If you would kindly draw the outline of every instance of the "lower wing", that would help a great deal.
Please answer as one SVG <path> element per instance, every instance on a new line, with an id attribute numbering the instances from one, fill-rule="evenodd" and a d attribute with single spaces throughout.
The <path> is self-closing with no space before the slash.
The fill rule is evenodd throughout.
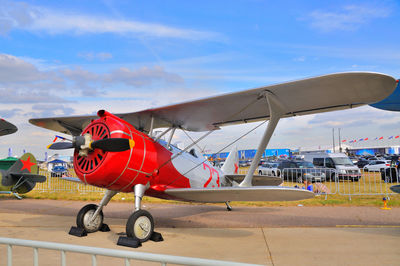
<path id="1" fill-rule="evenodd" d="M 185 201 L 201 202 L 212 203 L 232 201 L 293 201 L 314 198 L 314 193 L 307 190 L 288 187 L 266 186 L 258 186 L 256 187 L 232 187 L 210 188 L 195 188 L 173 189 L 169 189 L 165 190 L 165 193 L 178 199 Z"/>
<path id="2" fill-rule="evenodd" d="M 252 186 L 277 186 L 284 182 L 283 181 L 282 178 L 278 177 L 270 176 L 254 175 L 253 178 L 252 182 Z M 225 175 L 225 178 L 230 181 L 234 181 L 238 183 L 241 183 L 245 177 L 245 175 L 235 174 L 237 175 Z"/>

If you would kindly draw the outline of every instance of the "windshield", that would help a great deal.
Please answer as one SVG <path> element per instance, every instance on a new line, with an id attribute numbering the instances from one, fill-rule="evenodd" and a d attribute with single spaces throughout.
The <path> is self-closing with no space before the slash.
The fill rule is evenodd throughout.
<path id="1" fill-rule="evenodd" d="M 297 163 L 299 168 L 314 168 L 314 165 L 310 162 L 299 162 Z"/>
<path id="2" fill-rule="evenodd" d="M 336 165 L 354 165 L 352 161 L 347 157 L 335 157 L 337 158 L 332 158 L 332 159 Z"/>

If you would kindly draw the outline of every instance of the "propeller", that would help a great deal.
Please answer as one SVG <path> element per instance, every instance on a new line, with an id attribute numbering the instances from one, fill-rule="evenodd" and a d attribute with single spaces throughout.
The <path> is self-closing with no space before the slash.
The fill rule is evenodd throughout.
<path id="1" fill-rule="evenodd" d="M 98 148 L 104 150 L 104 151 L 117 152 L 128 150 L 134 147 L 135 143 L 132 139 L 120 138 L 106 138 L 108 139 L 103 139 L 91 142 L 90 146 L 93 150 L 94 149 Z"/>
<path id="2" fill-rule="evenodd" d="M 120 138 L 109 138 L 93 141 L 91 135 L 88 133 L 82 136 L 74 136 L 72 140 L 67 140 L 70 142 L 56 142 L 51 144 L 46 147 L 49 149 L 58 150 L 74 148 L 86 153 L 90 150 L 98 149 L 102 149 L 104 151 L 115 152 L 119 152 L 129 150 L 134 147 L 135 143 L 132 139 Z"/>

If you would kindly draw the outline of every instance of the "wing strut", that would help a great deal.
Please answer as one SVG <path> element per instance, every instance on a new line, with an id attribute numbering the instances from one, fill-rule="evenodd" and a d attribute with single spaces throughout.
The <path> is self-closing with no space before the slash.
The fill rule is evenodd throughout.
<path id="1" fill-rule="evenodd" d="M 171 142 L 174 134 L 176 130 L 176 127 L 174 127 L 173 126 L 172 131 L 169 137 L 167 145 L 167 148 L 170 149 Z"/>
<path id="2" fill-rule="evenodd" d="M 151 119 L 149 133 L 149 135 L 152 139 L 153 137 L 154 122 L 154 117 L 155 116 L 151 115 Z"/>
<path id="3" fill-rule="evenodd" d="M 270 119 L 268 125 L 259 145 L 256 154 L 244 179 L 239 186 L 242 187 L 248 187 L 252 186 L 252 181 L 254 173 L 260 161 L 261 157 L 264 152 L 275 129 L 281 117 L 287 112 L 284 106 L 274 94 L 267 90 L 262 97 L 265 97 L 267 100 L 270 113 Z"/>

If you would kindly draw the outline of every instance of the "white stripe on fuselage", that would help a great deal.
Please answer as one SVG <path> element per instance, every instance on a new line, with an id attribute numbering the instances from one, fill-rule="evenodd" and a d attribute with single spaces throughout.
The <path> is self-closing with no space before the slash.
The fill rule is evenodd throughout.
<path id="1" fill-rule="evenodd" d="M 224 175 L 222 171 L 218 168 L 213 167 L 208 161 L 204 161 L 204 157 L 201 155 L 197 155 L 197 158 L 188 152 L 184 152 L 171 161 L 176 170 L 189 179 L 190 185 L 193 188 L 203 188 L 207 184 L 207 188 L 218 187 L 217 181 L 219 177 L 219 187 L 223 183 L 225 183 Z M 172 146 L 171 147 L 172 157 L 180 151 L 180 150 Z"/>

